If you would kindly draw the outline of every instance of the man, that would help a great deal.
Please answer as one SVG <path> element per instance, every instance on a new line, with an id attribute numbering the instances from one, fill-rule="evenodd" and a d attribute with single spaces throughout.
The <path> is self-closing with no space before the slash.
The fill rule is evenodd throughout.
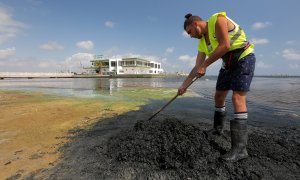
<path id="1" fill-rule="evenodd" d="M 225 100 L 229 90 L 233 90 L 232 101 L 234 108 L 234 119 L 230 120 L 231 140 L 231 150 L 226 154 L 220 157 L 224 160 L 234 162 L 249 157 L 246 148 L 248 138 L 247 131 L 247 118 L 248 116 L 246 102 L 246 95 L 249 90 L 255 67 L 255 57 L 253 53 L 254 45 L 248 42 L 244 31 L 239 25 L 229 18 L 227 17 L 225 12 L 220 12 L 211 16 L 208 21 L 204 21 L 198 16 L 193 16 L 192 14 L 188 14 L 185 16 L 184 29 L 191 37 L 199 39 L 198 49 L 198 53 L 195 66 L 179 88 L 178 91 L 178 95 L 181 95 L 185 93 L 188 86 L 195 77 L 200 77 L 205 75 L 207 67 L 216 61 L 220 58 L 223 58 L 223 63 L 219 73 L 216 85 L 215 100 L 215 107 L 213 129 L 209 132 L 220 136 L 223 132 L 225 117 Z"/>

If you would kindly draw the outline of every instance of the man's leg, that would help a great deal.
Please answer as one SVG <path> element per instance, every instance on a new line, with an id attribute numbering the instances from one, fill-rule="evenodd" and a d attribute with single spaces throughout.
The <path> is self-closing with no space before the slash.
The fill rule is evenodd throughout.
<path id="1" fill-rule="evenodd" d="M 234 162 L 248 157 L 248 154 L 246 148 L 248 138 L 247 131 L 247 120 L 248 116 L 246 102 L 246 93 L 248 92 L 242 91 L 234 91 L 233 93 L 232 100 L 234 107 L 235 112 L 234 117 L 234 119 L 230 121 L 231 139 L 231 144 L 232 146 L 230 151 L 226 154 L 222 156 L 222 160 L 230 161 Z"/>
<path id="2" fill-rule="evenodd" d="M 216 90 L 215 96 L 214 98 L 215 102 L 215 106 L 218 107 L 225 107 L 225 100 L 228 93 L 228 91 L 226 90 L 222 91 L 220 90 Z"/>
<path id="3" fill-rule="evenodd" d="M 246 103 L 246 95 L 250 88 L 251 82 L 254 74 L 255 64 L 256 59 L 254 54 L 250 52 L 250 54 L 239 60 L 232 72 L 231 81 L 231 87 L 229 88 L 233 90 L 232 100 L 233 104 L 235 113 L 234 115 L 234 119 L 230 121 L 231 139 L 231 144 L 232 146 L 230 151 L 226 154 L 222 156 L 222 159 L 229 161 L 237 161 L 248 157 L 248 154 L 246 148 L 248 138 L 247 131 L 247 121 L 248 115 Z"/>
<path id="4" fill-rule="evenodd" d="M 228 93 L 228 91 L 226 90 L 222 91 L 218 90 L 216 90 L 215 97 L 214 96 L 215 102 L 215 107 L 214 118 L 213 129 L 211 130 L 210 131 L 211 134 L 216 134 L 218 135 L 223 134 L 224 125 L 225 121 L 226 113 L 225 104 L 225 100 Z"/>
<path id="5" fill-rule="evenodd" d="M 235 113 L 247 112 L 246 100 L 246 96 L 247 92 L 245 91 L 233 91 L 232 100 L 234 108 Z"/>

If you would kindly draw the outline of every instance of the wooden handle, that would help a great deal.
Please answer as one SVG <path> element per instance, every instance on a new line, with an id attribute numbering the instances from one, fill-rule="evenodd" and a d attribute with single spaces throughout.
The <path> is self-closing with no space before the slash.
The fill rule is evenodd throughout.
<path id="1" fill-rule="evenodd" d="M 172 98 L 172 99 L 161 108 L 148 119 L 149 120 L 153 119 L 158 113 L 159 113 L 173 101 L 179 96 L 178 93 Z M 187 88 L 196 81 L 199 77 L 195 77 L 187 87 Z"/>

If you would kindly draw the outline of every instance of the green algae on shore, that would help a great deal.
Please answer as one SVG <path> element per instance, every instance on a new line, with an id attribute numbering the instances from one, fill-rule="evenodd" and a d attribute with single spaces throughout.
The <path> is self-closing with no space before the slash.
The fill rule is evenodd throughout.
<path id="1" fill-rule="evenodd" d="M 4 137 L 5 141 L 1 141 L 0 151 L 3 158 L 0 159 L 0 177 L 11 177 L 21 171 L 22 172 L 20 177 L 24 177 L 34 171 L 45 168 L 58 162 L 62 153 L 57 149 L 68 141 L 69 132 L 78 129 L 88 129 L 101 120 L 120 115 L 127 112 L 138 110 L 150 100 L 164 100 L 170 98 L 176 94 L 176 89 L 158 88 L 123 88 L 110 94 L 106 94 L 92 98 L 86 98 L 70 96 L 60 96 L 32 91 L 4 90 L 0 90 L 0 137 Z M 37 158 L 26 158 L 28 157 L 39 157 Z"/>

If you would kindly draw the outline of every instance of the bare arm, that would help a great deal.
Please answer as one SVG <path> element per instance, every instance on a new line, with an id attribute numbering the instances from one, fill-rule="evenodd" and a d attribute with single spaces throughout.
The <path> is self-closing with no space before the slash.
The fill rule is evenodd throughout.
<path id="1" fill-rule="evenodd" d="M 230 42 L 228 34 L 228 30 L 227 19 L 223 16 L 218 16 L 216 24 L 216 35 L 218 42 L 219 43 L 217 47 L 214 51 L 209 58 L 207 58 L 203 64 L 198 70 L 199 75 L 204 75 L 207 67 L 211 64 L 218 60 L 220 58 L 227 52 L 229 51 L 230 47 Z"/>
<path id="2" fill-rule="evenodd" d="M 179 88 L 178 90 L 178 94 L 181 95 L 185 93 L 187 88 L 187 87 L 196 76 L 198 76 L 197 70 L 203 65 L 206 55 L 202 52 L 198 52 L 198 53 L 195 66 L 194 67 L 189 74 L 182 84 Z"/>

